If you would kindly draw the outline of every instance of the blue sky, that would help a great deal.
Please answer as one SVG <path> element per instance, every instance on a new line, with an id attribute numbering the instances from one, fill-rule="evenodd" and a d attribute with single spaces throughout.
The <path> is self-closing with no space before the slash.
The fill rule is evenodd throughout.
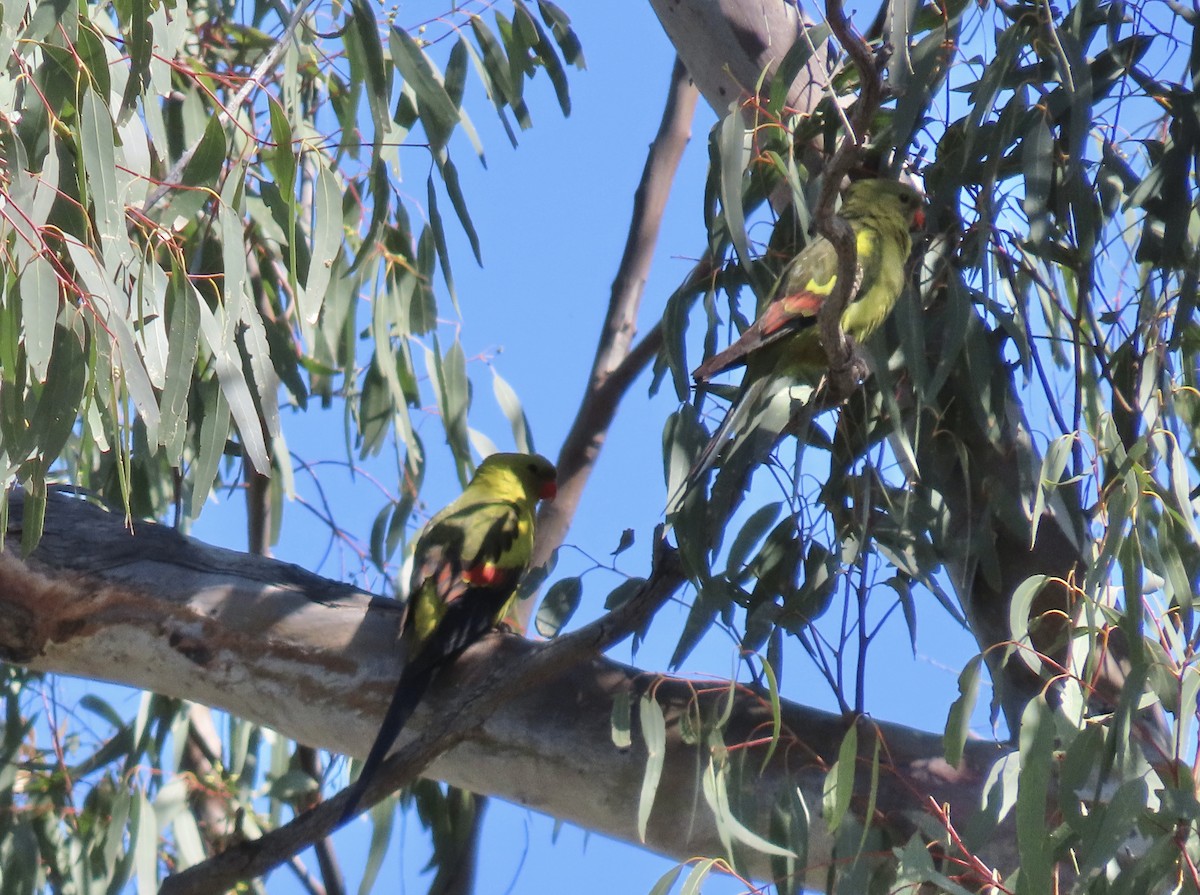
<path id="1" fill-rule="evenodd" d="M 589 69 L 569 72 L 573 113 L 563 118 L 544 77 L 527 87 L 535 124 L 512 150 L 477 82 L 468 79 L 467 108 L 484 142 L 489 167 L 482 169 L 465 140 L 452 146 L 482 248 L 484 267 L 475 266 L 465 240 L 447 219 L 462 315 L 461 337 L 476 387 L 471 422 L 504 449 L 513 447 L 508 424 L 491 399 L 489 363 L 514 387 L 524 402 L 538 450 L 555 457 L 581 394 L 625 236 L 637 180 L 658 123 L 674 53 L 647 3 L 620 0 L 614 3 L 563 3 L 583 43 Z M 583 555 L 606 559 L 625 528 L 634 528 L 639 542 L 618 561 L 628 574 L 646 574 L 651 530 L 661 519 L 666 498 L 660 461 L 662 422 L 677 404 L 669 388 L 651 399 L 645 375 L 625 400 L 560 558 L 559 572 L 577 573 L 592 564 Z M 556 891 L 566 885 L 578 893 L 647 892 L 674 862 L 580 831 L 519 807 L 493 802 L 488 814 L 481 868 L 487 893 Z M 875 650 L 867 706 L 876 717 L 939 730 L 956 691 L 956 675 L 975 648 L 931 600 L 920 608 L 918 655 L 914 658 L 898 613 Z M 705 244 L 701 212 L 707 133 L 716 116 L 702 103 L 664 221 L 656 263 L 646 287 L 642 330 L 648 329 Z M 314 565 L 329 544 L 328 532 L 299 506 L 288 506 L 277 555 L 334 578 L 353 578 L 359 559 L 336 545 L 320 568 Z M 311 460 L 345 460 L 341 413 L 283 414 L 291 449 Z M 380 499 L 363 477 L 349 482 L 332 466 L 320 472 L 338 521 L 364 542 Z M 413 817 L 403 848 L 390 851 L 375 892 L 424 891 L 425 838 Z M 625 643 L 612 658 L 664 671 L 687 608 L 678 604 L 663 610 L 636 657 Z M 193 530 L 198 538 L 243 549 L 240 496 L 220 493 Z M 422 427 L 431 458 L 425 495 L 432 509 L 451 499 L 458 489 L 448 451 L 441 447 L 434 418 Z M 792 652 L 783 695 L 832 710 L 833 696 L 797 650 Z M 709 637 L 680 673 L 728 677 L 737 668 L 734 645 L 720 634 Z M 362 820 L 339 833 L 338 841 L 351 891 L 357 883 L 369 827 Z M 595 616 L 619 577 L 603 571 L 587 575 L 578 623 Z M 404 149 L 400 158 L 413 197 L 423 204 L 428 161 L 421 149 Z M 423 2 L 398 6 L 399 24 L 419 22 L 444 5 Z M 370 471 L 390 488 L 396 477 L 394 457 L 372 461 Z M 283 871 L 267 885 L 271 892 L 296 891 Z M 743 892 L 734 880 L 706 884 L 705 892 Z M 298 470 L 298 491 L 313 500 L 315 490 Z"/>

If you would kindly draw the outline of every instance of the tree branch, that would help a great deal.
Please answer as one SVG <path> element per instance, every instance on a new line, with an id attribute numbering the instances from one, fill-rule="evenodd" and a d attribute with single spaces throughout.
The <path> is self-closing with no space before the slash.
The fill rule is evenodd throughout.
<path id="1" fill-rule="evenodd" d="M 650 4 L 705 99 L 721 118 L 733 107 L 741 108 L 760 82 L 769 84 L 780 61 L 809 24 L 800 14 L 796 4 L 782 0 L 650 0 Z M 807 111 L 816 108 L 826 89 L 827 51 L 819 45 L 806 66 L 789 86 L 785 104 L 789 109 Z"/>
<path id="2" fill-rule="evenodd" d="M 691 122 L 698 94 L 678 58 L 672 71 L 669 92 L 658 132 L 652 143 L 635 196 L 631 222 L 622 258 L 612 288 L 610 301 L 585 394 L 558 457 L 559 488 L 556 500 L 543 504 L 538 517 L 537 536 L 531 567 L 542 566 L 563 542 L 620 401 L 633 380 L 655 355 L 662 334 L 657 326 L 633 355 L 630 351 L 645 282 L 649 272 L 664 210 L 678 162 L 690 137 Z M 526 620 L 534 602 L 528 600 L 521 609 Z"/>
<path id="3" fill-rule="evenodd" d="M 867 44 L 855 31 L 845 15 L 842 0 L 826 0 L 826 18 L 833 34 L 843 46 L 859 74 L 861 90 L 847 125 L 848 129 L 825 170 L 825 178 L 815 216 L 817 230 L 834 245 L 838 258 L 837 275 L 832 292 L 823 303 L 818 315 L 818 327 L 829 364 L 827 390 L 833 400 L 843 399 L 854 391 L 862 377 L 862 366 L 841 326 L 841 318 L 856 289 L 858 264 L 856 240 L 851 226 L 832 210 L 843 180 L 858 161 L 860 149 L 865 143 L 870 123 L 878 109 L 882 95 L 882 81 L 880 69 Z"/>
<path id="4" fill-rule="evenodd" d="M 435 758 L 461 742 L 503 704 L 526 689 L 541 684 L 619 642 L 645 624 L 685 580 L 674 550 L 666 545 L 659 531 L 653 573 L 632 600 L 579 630 L 537 647 L 518 662 L 490 662 L 460 682 L 463 690 L 442 703 L 437 731 L 408 741 L 385 762 L 362 797 L 361 804 L 367 808 L 416 779 Z M 202 895 L 231 888 L 240 881 L 264 875 L 335 829 L 350 794 L 346 791 L 297 816 L 294 820 L 260 837 L 233 846 L 218 855 L 165 880 L 159 895 Z"/>
<path id="5" fill-rule="evenodd" d="M 312 746 L 363 756 L 372 742 L 398 675 L 398 605 L 283 563 L 210 547 L 162 526 L 142 522 L 128 533 L 122 516 L 51 492 L 42 542 L 30 558 L 19 558 L 21 495 L 11 497 L 7 552 L 0 553 L 0 656 L 38 670 L 111 680 L 223 708 Z M 689 735 L 696 719 L 729 718 L 719 735 L 748 764 L 729 802 L 745 807 L 738 820 L 768 838 L 779 795 L 799 790 L 809 806 L 820 806 L 827 768 L 836 760 L 848 721 L 784 701 L 780 707 L 783 730 L 776 749 L 770 747 L 771 702 L 764 693 L 717 681 L 698 686 L 602 660 L 597 651 L 643 621 L 674 587 L 674 558 L 661 555 L 640 600 L 544 647 L 514 636 L 489 636 L 466 652 L 435 684 L 410 722 L 388 773 L 402 776 L 405 761 L 415 769 L 438 756 L 423 772 L 471 791 L 502 797 L 598 832 L 683 860 L 695 854 L 723 854 L 722 835 L 709 808 L 696 802 L 697 772 L 725 752 Z M 876 736 L 883 738 L 889 760 L 879 775 L 876 818 L 896 839 L 908 836 L 910 819 L 946 803 L 960 827 L 978 812 L 990 767 L 1006 753 L 993 744 L 968 742 L 965 764 L 953 769 L 942 760 L 941 736 L 860 720 L 872 734 L 860 734 L 860 771 L 868 775 Z M 644 842 L 638 834 L 636 808 L 647 763 L 644 742 L 634 717 L 632 748 L 618 748 L 612 741 L 613 705 L 618 699 L 632 706 L 649 694 L 663 710 L 667 725 L 664 766 Z M 820 885 L 833 842 L 818 812 L 813 809 L 809 845 L 810 883 Z M 1000 868 L 1016 866 L 1015 838 L 997 836 L 981 855 Z M 341 809 L 335 798 L 323 814 L 308 813 L 287 835 L 316 836 Z M 764 855 L 738 853 L 747 873 L 768 878 L 773 871 Z M 222 873 L 253 873 L 252 857 L 236 851 Z"/>

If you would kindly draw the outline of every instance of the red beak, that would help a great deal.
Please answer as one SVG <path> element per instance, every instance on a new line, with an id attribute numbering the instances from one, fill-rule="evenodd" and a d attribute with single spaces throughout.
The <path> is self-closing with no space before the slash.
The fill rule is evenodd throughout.
<path id="1" fill-rule="evenodd" d="M 924 230 L 926 225 L 926 217 L 923 209 L 918 208 L 914 213 L 913 218 L 914 228 L 920 230 Z"/>
<path id="2" fill-rule="evenodd" d="M 556 497 L 557 491 L 557 486 L 555 481 L 549 481 L 543 485 L 539 493 L 539 498 L 542 500 L 552 500 Z"/>

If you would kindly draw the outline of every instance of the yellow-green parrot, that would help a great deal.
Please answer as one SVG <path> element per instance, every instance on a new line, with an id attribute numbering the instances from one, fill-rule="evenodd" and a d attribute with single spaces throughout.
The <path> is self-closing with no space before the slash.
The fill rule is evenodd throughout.
<path id="1" fill-rule="evenodd" d="M 780 278 L 775 297 L 734 343 L 699 366 L 692 374 L 697 384 L 706 385 L 714 375 L 744 364 L 747 368 L 740 389 L 724 419 L 699 455 L 686 480 L 688 490 L 714 465 L 725 442 L 764 409 L 764 405 L 783 387 L 810 380 L 813 374 L 829 364 L 817 330 L 817 314 L 836 284 L 837 254 L 833 244 L 820 236 L 788 264 Z M 855 233 L 857 254 L 856 283 L 840 322 L 843 330 L 858 343 L 868 338 L 890 314 L 904 286 L 906 261 L 912 250 L 911 229 L 924 227 L 924 196 L 910 185 L 888 180 L 863 180 L 853 183 L 845 193 L 839 214 L 846 219 Z"/>
<path id="2" fill-rule="evenodd" d="M 503 619 L 515 594 L 517 584 L 529 564 L 534 538 L 535 512 L 538 501 L 553 499 L 556 493 L 556 469 L 547 459 L 537 454 L 499 453 L 484 458 L 463 493 L 431 519 L 418 538 L 414 553 L 410 592 L 400 638 L 405 661 L 393 698 L 357 781 L 352 785 L 341 821 L 353 816 L 362 795 L 424 693 L 435 673 Z"/>

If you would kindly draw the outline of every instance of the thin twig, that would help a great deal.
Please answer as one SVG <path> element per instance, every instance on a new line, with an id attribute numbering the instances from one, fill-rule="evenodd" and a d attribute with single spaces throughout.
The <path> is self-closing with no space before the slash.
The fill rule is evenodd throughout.
<path id="1" fill-rule="evenodd" d="M 230 120 L 258 87 L 266 74 L 273 69 L 289 46 L 288 36 L 299 26 L 300 21 L 314 0 L 299 0 L 284 26 L 283 33 L 254 69 L 230 102 L 223 107 Z M 146 214 L 180 182 L 184 171 L 202 141 L 202 137 L 184 153 L 158 186 L 147 198 L 141 209 L 141 214 Z"/>
<path id="2" fill-rule="evenodd" d="M 829 361 L 828 390 L 835 396 L 849 395 L 856 386 L 858 378 L 856 356 L 840 324 L 843 313 L 854 291 L 858 264 L 854 232 L 848 223 L 832 210 L 844 176 L 854 167 L 867 136 L 869 124 L 879 107 L 882 95 L 882 82 L 880 68 L 864 39 L 855 31 L 845 15 L 842 0 L 826 0 L 826 18 L 832 32 L 846 52 L 859 74 L 861 91 L 848 124 L 846 134 L 826 169 L 824 182 L 816 212 L 816 225 L 819 232 L 834 245 L 838 258 L 837 277 L 834 288 L 818 314 L 818 324 L 822 342 Z"/>

